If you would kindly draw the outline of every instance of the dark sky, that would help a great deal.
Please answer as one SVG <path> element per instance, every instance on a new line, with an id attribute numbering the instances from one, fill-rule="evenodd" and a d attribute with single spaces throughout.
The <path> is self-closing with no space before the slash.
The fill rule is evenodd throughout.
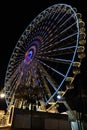
<path id="1" fill-rule="evenodd" d="M 83 17 L 83 21 L 85 22 L 87 28 L 87 4 L 80 0 L 70 0 L 70 2 L 67 2 L 67 0 L 45 0 L 47 1 L 41 0 L 42 1 L 38 0 L 34 1 L 34 0 L 31 1 L 23 0 L 19 2 L 12 0 L 11 2 L 7 2 L 7 3 L 3 1 L 3 3 L 0 3 L 0 23 L 1 21 L 0 28 L 1 28 L 0 31 L 1 31 L 0 36 L 1 40 L 0 46 L 1 44 L 0 51 L 0 89 L 3 88 L 4 84 L 5 75 L 9 60 L 15 46 L 19 38 L 25 29 L 32 20 L 42 11 L 48 7 L 54 4 L 61 3 L 65 3 L 71 5 L 72 7 L 76 7 L 79 13 L 81 13 Z M 87 58 L 84 58 L 82 62 L 81 69 L 81 74 L 77 77 L 78 85 L 82 86 L 84 89 L 85 87 L 85 91 L 87 91 L 86 86 L 87 88 Z M 85 47 L 85 53 L 87 53 L 87 44 Z"/>

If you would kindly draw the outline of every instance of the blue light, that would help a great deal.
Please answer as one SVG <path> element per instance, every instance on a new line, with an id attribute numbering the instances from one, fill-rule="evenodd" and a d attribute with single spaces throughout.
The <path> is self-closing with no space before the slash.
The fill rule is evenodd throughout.
<path id="1" fill-rule="evenodd" d="M 28 59 L 30 60 L 32 58 L 33 54 L 33 50 L 30 50 L 27 56 Z"/>

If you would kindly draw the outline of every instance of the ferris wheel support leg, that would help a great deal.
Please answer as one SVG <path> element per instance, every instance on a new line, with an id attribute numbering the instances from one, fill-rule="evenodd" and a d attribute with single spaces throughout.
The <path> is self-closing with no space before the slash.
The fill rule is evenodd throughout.
<path id="1" fill-rule="evenodd" d="M 68 114 L 71 125 L 71 130 L 84 130 L 83 124 L 79 118 L 77 117 L 76 113 L 72 110 L 71 109 L 67 102 L 68 101 L 62 100 L 64 101 L 60 101 L 60 103 L 63 103 L 67 109 L 68 110 L 67 113 Z"/>
<path id="2" fill-rule="evenodd" d="M 75 120 L 77 121 L 71 121 L 71 129 L 74 130 L 84 130 L 84 128 L 82 122 L 79 120 Z"/>
<path id="3" fill-rule="evenodd" d="M 74 112 L 72 111 L 70 107 L 66 101 L 63 101 L 63 102 L 69 113 L 68 114 L 69 118 L 72 120 L 76 120 L 76 116 Z"/>
<path id="4" fill-rule="evenodd" d="M 9 115 L 8 118 L 8 126 L 11 126 L 12 124 L 14 112 L 14 106 L 13 104 L 10 108 L 10 110 L 8 114 Z"/>

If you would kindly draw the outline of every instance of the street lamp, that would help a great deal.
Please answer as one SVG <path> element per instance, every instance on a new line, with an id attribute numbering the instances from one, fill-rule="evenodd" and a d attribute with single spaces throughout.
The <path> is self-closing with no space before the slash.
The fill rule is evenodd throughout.
<path id="1" fill-rule="evenodd" d="M 0 95 L 0 98 L 4 98 L 5 96 L 4 92 L 3 94 L 2 92 Z"/>
<path id="2" fill-rule="evenodd" d="M 58 101 L 59 100 L 63 99 L 62 98 L 62 97 L 59 93 L 57 96 Z"/>

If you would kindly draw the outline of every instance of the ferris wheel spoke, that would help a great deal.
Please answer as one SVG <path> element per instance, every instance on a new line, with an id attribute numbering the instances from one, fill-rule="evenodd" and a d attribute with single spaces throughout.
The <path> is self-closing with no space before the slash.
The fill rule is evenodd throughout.
<path id="1" fill-rule="evenodd" d="M 15 49 L 15 52 L 25 53 L 26 50 L 23 46 L 22 44 L 21 46 L 17 46 Z"/>
<path id="2" fill-rule="evenodd" d="M 51 86 L 55 91 L 57 90 L 49 79 L 46 77 L 47 80 Z"/>
<path id="3" fill-rule="evenodd" d="M 7 91 L 9 96 L 10 94 L 12 97 L 12 95 L 16 89 L 17 83 L 19 76 L 18 71 L 17 74 L 13 74 L 7 82 L 5 86 L 9 86 L 7 87 L 11 86 L 13 86 L 9 88 L 9 91 Z"/>
<path id="4" fill-rule="evenodd" d="M 53 45 L 52 43 L 48 46 L 42 49 L 41 50 L 41 51 L 48 50 L 54 47 L 56 46 L 54 45 L 57 45 L 71 38 L 73 38 L 73 37 L 78 35 L 78 33 L 76 32 L 63 38 L 57 42 L 56 41 Z"/>
<path id="5" fill-rule="evenodd" d="M 69 27 L 66 28 L 66 29 L 63 28 L 63 24 L 65 26 L 65 23 L 67 24 L 67 22 L 69 22 L 69 20 L 71 20 L 72 17 L 73 17 L 74 14 L 71 15 L 67 20 L 65 20 L 65 22 L 62 24 L 62 26 L 61 25 L 59 26 L 59 31 L 61 27 L 62 27 L 63 29 L 60 32 L 62 31 L 63 32 L 64 31 L 64 32 L 69 29 L 70 27 L 74 26 L 76 24 L 76 20 L 75 23 L 73 23 L 72 25 L 69 25 Z M 51 39 L 51 37 L 53 38 L 58 31 L 58 29 L 56 28 L 57 27 L 57 24 L 56 25 L 54 24 L 53 28 L 51 28 L 53 31 L 52 32 L 55 30 L 55 32 L 52 35 L 51 34 L 49 34 L 49 43 Z M 45 38 L 45 45 L 42 46 L 42 49 L 46 45 L 47 46 L 47 40 L 48 40 L 48 36 L 47 39 Z M 50 36 L 52 36 L 50 37 Z M 54 30 L 53 30 L 54 29 Z"/>
<path id="6" fill-rule="evenodd" d="M 41 75 L 43 72 L 44 77 L 46 77 L 51 83 L 55 90 L 56 90 L 56 83 L 51 77 L 48 73 L 47 70 L 45 70 L 43 66 L 39 63 L 38 62 L 38 66 L 40 69 Z"/>
<path id="7" fill-rule="evenodd" d="M 60 40 L 60 42 L 64 41 L 70 38 L 78 35 L 78 32 L 74 32 L 73 34 L 69 35 L 68 36 L 63 38 L 63 39 Z"/>
<path id="8" fill-rule="evenodd" d="M 10 64 L 15 66 L 14 67 L 10 67 L 9 70 L 10 71 L 12 71 L 12 75 L 15 71 L 15 69 L 17 69 L 19 65 L 19 63 L 17 64 Z"/>
<path id="9" fill-rule="evenodd" d="M 51 56 L 55 55 L 54 56 L 58 55 L 56 56 L 60 55 L 63 55 L 68 54 L 66 55 L 71 54 L 74 52 L 74 51 L 76 47 L 77 46 L 71 46 L 73 45 L 69 46 L 70 43 L 71 44 L 70 42 L 69 44 L 68 42 L 68 46 L 64 45 L 63 45 L 57 49 L 53 49 L 46 51 L 42 51 L 37 54 L 37 56 L 41 56 L 46 55 Z"/>
<path id="10" fill-rule="evenodd" d="M 63 77 L 65 77 L 65 75 L 55 69 L 51 67 L 45 63 L 39 60 L 38 61 L 45 66 L 50 69 L 54 72 Z"/>
<path id="11" fill-rule="evenodd" d="M 47 95 L 49 99 L 51 95 L 52 90 L 51 92 L 52 88 L 53 88 L 54 92 L 56 89 L 56 85 L 55 84 L 57 83 L 54 83 L 53 79 L 52 79 L 45 69 L 44 69 L 42 65 L 38 63 L 38 67 L 41 68 L 39 70 L 41 74 L 40 77 L 42 77 L 42 81 L 44 82 L 44 85 L 43 85 L 46 89 Z M 49 82 L 49 86 L 48 88 L 48 84 Z M 50 89 L 51 86 L 51 91 Z"/>
<path id="12" fill-rule="evenodd" d="M 68 64 L 72 63 L 72 60 L 63 59 L 57 58 L 48 57 L 44 56 L 39 56 L 38 58 L 41 60 L 45 60 L 55 62 L 61 63 Z"/>
<path id="13" fill-rule="evenodd" d="M 37 54 L 38 57 L 41 56 L 49 55 L 47 56 L 52 57 L 57 57 L 55 58 L 60 57 L 61 59 L 61 56 L 67 55 L 68 56 L 73 54 L 75 49 L 74 45 L 73 48 L 71 45 L 69 50 L 68 48 L 70 47 L 65 47 L 63 51 L 62 47 L 57 49 L 55 49 L 48 51 L 50 50 L 46 51 L 46 50 L 43 52 Z M 65 57 L 64 56 L 64 58 L 65 58 Z"/>
<path id="14" fill-rule="evenodd" d="M 74 16 L 74 13 L 64 21 L 60 26 L 60 28 L 66 25 L 68 21 L 69 23 L 70 21 Z"/>
<path id="15" fill-rule="evenodd" d="M 50 29 L 57 27 L 54 25 L 55 24 L 51 22 L 52 20 L 57 21 L 59 17 L 62 12 L 63 8 L 62 8 L 58 14 L 56 16 L 56 13 L 52 12 L 52 15 L 50 15 L 46 18 L 48 19 L 43 23 L 43 26 L 40 27 L 44 27 L 45 24 L 46 26 L 47 24 L 46 28 L 43 29 L 47 29 L 51 27 L 53 27 Z"/>
<path id="16" fill-rule="evenodd" d="M 39 78 L 39 82 L 42 82 L 41 89 L 40 88 L 42 95 L 43 93 L 43 99 L 45 96 L 45 101 L 47 101 L 47 97 L 48 99 L 51 95 L 51 91 L 49 90 L 47 82 L 43 75 L 40 77 Z"/>
<path id="17" fill-rule="evenodd" d="M 59 33 L 62 34 L 69 30 L 75 25 L 76 25 L 76 20 L 75 22 L 66 28 L 62 31 Z"/>
<path id="18" fill-rule="evenodd" d="M 11 61 L 11 66 L 13 63 L 15 68 L 15 65 L 19 64 L 20 62 L 21 64 L 22 59 L 18 58 L 16 58 L 18 59 L 12 62 Z M 23 58 L 23 57 L 22 56 L 22 58 Z M 14 64 L 14 63 L 15 63 L 16 64 Z"/>
<path id="19" fill-rule="evenodd" d="M 10 68 L 7 69 L 10 71 L 7 72 L 6 77 L 7 83 L 6 81 L 7 84 L 8 82 L 9 81 L 7 80 L 8 78 L 11 83 L 11 80 L 13 80 L 15 76 L 18 72 L 16 71 L 18 70 L 17 68 L 15 72 L 15 70 L 10 67 Z M 13 73 L 10 73 L 11 72 Z M 8 77 L 9 75 L 9 78 Z"/>
<path id="20" fill-rule="evenodd" d="M 48 92 L 50 93 L 48 89 L 46 87 L 46 83 L 45 79 L 39 69 L 38 83 L 39 88 L 41 93 L 43 97 L 45 102 L 47 101 L 47 97 L 46 96 Z"/>
<path id="21" fill-rule="evenodd" d="M 61 50 L 68 50 L 69 51 L 71 49 L 75 49 L 77 47 L 75 46 L 64 46 L 66 47 L 62 46 L 64 47 L 58 48 L 59 52 Z"/>

